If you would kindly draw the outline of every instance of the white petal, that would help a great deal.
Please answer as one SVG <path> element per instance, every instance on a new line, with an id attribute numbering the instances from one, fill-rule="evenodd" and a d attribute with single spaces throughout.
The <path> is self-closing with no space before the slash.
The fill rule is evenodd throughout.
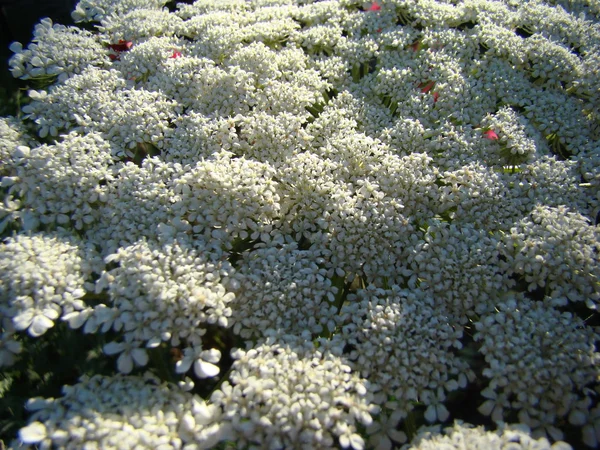
<path id="1" fill-rule="evenodd" d="M 133 368 L 133 360 L 130 353 L 126 352 L 123 352 L 119 357 L 117 361 L 117 366 L 118 370 L 122 373 L 127 374 L 131 372 Z"/>
<path id="2" fill-rule="evenodd" d="M 14 53 L 18 53 L 22 52 L 23 48 L 21 43 L 15 41 L 10 44 L 9 49 Z"/>
<path id="3" fill-rule="evenodd" d="M 63 316 L 62 319 L 63 321 L 67 321 L 71 329 L 77 329 L 81 327 L 86 321 L 89 316 L 92 312 L 91 308 L 81 311 L 74 311 Z"/>
<path id="4" fill-rule="evenodd" d="M 204 400 L 194 399 L 192 407 L 192 411 L 194 415 L 196 420 L 200 425 L 204 425 L 210 422 L 212 415 L 210 410 L 208 406 Z"/>
<path id="5" fill-rule="evenodd" d="M 585 413 L 583 411 L 579 410 L 574 410 L 570 413 L 569 417 L 569 421 L 572 425 L 577 426 L 583 426 L 587 422 L 587 418 Z"/>
<path id="6" fill-rule="evenodd" d="M 47 432 L 45 425 L 39 422 L 34 422 L 19 430 L 19 437 L 22 442 L 26 444 L 33 444 L 38 443 L 46 438 Z"/>
<path id="7" fill-rule="evenodd" d="M 194 371 L 199 378 L 208 378 L 216 376 L 221 369 L 217 366 L 208 362 L 199 359 L 194 362 Z"/>
<path id="8" fill-rule="evenodd" d="M 388 429 L 387 432 L 390 438 L 397 443 L 403 443 L 407 441 L 407 437 L 405 433 L 402 431 L 397 430 L 393 429 Z"/>
<path id="9" fill-rule="evenodd" d="M 19 331 L 27 329 L 31 323 L 33 319 L 34 315 L 34 310 L 27 310 L 13 318 L 13 322 L 15 329 Z"/>
<path id="10" fill-rule="evenodd" d="M 221 357 L 221 352 L 217 349 L 211 349 L 209 350 L 203 351 L 201 354 L 201 358 L 210 363 L 218 363 Z"/>
<path id="11" fill-rule="evenodd" d="M 350 437 L 350 444 L 354 450 L 363 450 L 364 448 L 364 444 L 365 444 L 363 439 L 360 435 L 356 434 L 352 434 Z"/>
<path id="12" fill-rule="evenodd" d="M 192 360 L 189 358 L 182 358 L 184 359 L 178 361 L 175 366 L 176 373 L 186 373 L 190 368 L 192 364 Z"/>
<path id="13" fill-rule="evenodd" d="M 437 416 L 436 411 L 436 409 L 434 405 L 429 405 L 425 412 L 424 417 L 427 421 L 431 423 L 435 421 Z"/>
<path id="14" fill-rule="evenodd" d="M 43 315 L 52 320 L 56 320 L 59 316 L 59 312 L 60 308 L 53 304 L 54 305 L 46 307 L 42 310 Z"/>
<path id="15" fill-rule="evenodd" d="M 114 341 L 107 344 L 103 347 L 104 353 L 107 355 L 113 355 L 121 352 L 125 349 L 125 345 L 124 343 L 114 342 Z"/>
<path id="16" fill-rule="evenodd" d="M 132 350 L 131 354 L 133 359 L 137 365 L 142 366 L 143 366 L 147 365 L 148 361 L 148 355 L 145 349 L 139 348 L 137 349 Z"/>
<path id="17" fill-rule="evenodd" d="M 30 328 L 29 326 L 28 333 L 33 337 L 38 337 L 42 335 L 49 329 L 54 325 L 54 322 L 45 315 L 38 315 L 33 318 Z"/>
<path id="18" fill-rule="evenodd" d="M 438 419 L 442 422 L 444 422 L 448 419 L 449 415 L 449 413 L 446 407 L 442 404 L 438 404 L 436 408 L 437 414 Z"/>

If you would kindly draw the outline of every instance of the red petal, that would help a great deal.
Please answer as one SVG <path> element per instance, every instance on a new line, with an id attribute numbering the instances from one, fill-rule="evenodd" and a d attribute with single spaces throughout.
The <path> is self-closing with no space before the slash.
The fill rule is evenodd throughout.
<path id="1" fill-rule="evenodd" d="M 373 2 L 369 8 L 368 7 L 367 11 L 379 11 L 381 10 L 381 6 L 378 5 L 377 2 Z"/>
<path id="2" fill-rule="evenodd" d="M 113 50 L 118 52 L 122 52 L 130 50 L 133 44 L 131 41 L 119 40 L 117 44 L 109 44 L 108 47 Z"/>
<path id="3" fill-rule="evenodd" d="M 487 130 L 489 131 L 484 132 L 483 137 L 489 140 L 498 140 L 499 138 L 497 134 L 492 130 Z"/>
<path id="4" fill-rule="evenodd" d="M 178 51 L 174 50 L 172 55 L 168 58 L 170 58 L 174 59 L 182 56 L 182 53 Z"/>
<path id="5" fill-rule="evenodd" d="M 434 87 L 435 83 L 434 81 L 427 81 L 429 82 L 425 82 L 418 86 L 421 88 L 421 92 L 423 93 L 427 93 Z"/>
<path id="6" fill-rule="evenodd" d="M 439 97 L 439 93 L 437 92 L 433 92 L 434 103 L 436 103 Z"/>

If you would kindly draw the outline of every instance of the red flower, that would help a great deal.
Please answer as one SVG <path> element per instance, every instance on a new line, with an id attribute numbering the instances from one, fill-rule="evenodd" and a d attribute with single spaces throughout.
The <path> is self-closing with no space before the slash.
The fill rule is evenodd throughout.
<path id="1" fill-rule="evenodd" d="M 117 52 L 124 52 L 130 50 L 133 44 L 131 41 L 119 40 L 117 44 L 109 44 L 108 47 L 113 50 Z"/>
<path id="2" fill-rule="evenodd" d="M 169 58 L 175 59 L 182 56 L 182 53 L 180 51 L 174 50 L 172 55 Z"/>
<path id="3" fill-rule="evenodd" d="M 435 85 L 435 81 L 427 81 L 425 82 L 420 84 L 419 87 L 420 88 L 422 93 L 428 93 Z"/>
<path id="4" fill-rule="evenodd" d="M 436 103 L 439 97 L 439 93 L 437 92 L 433 92 L 434 103 Z"/>
<path id="5" fill-rule="evenodd" d="M 409 46 L 412 48 L 413 52 L 416 52 L 420 50 L 421 48 L 421 42 L 418 40 L 414 42 Z"/>
<path id="6" fill-rule="evenodd" d="M 382 28 L 378 28 L 376 31 L 377 33 L 381 33 L 382 32 Z"/>
<path id="7" fill-rule="evenodd" d="M 367 10 L 368 11 L 379 11 L 381 10 L 381 6 L 379 6 L 377 2 L 373 2 Z"/>
<path id="8" fill-rule="evenodd" d="M 498 140 L 499 138 L 497 134 L 492 130 L 488 130 L 483 133 L 483 137 L 486 139 L 491 140 Z"/>

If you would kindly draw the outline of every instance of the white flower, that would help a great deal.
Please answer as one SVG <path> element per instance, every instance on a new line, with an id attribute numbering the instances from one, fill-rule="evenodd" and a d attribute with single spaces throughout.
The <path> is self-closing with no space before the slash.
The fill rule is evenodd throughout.
<path id="1" fill-rule="evenodd" d="M 220 351 L 216 349 L 204 350 L 200 348 L 185 348 L 183 351 L 183 358 L 176 363 L 176 373 L 185 373 L 193 366 L 195 374 L 200 378 L 209 378 L 218 375 L 220 368 L 214 363 L 218 363 L 221 357 Z"/>
<path id="2" fill-rule="evenodd" d="M 25 444 L 35 444 L 39 443 L 44 440 L 47 436 L 47 431 L 46 427 L 43 423 L 37 422 L 33 422 L 28 425 L 24 427 L 19 430 L 19 439 Z"/>
<path id="3" fill-rule="evenodd" d="M 128 374 L 133 370 L 134 364 L 142 367 L 147 365 L 149 358 L 145 349 L 139 348 L 140 342 L 111 342 L 106 344 L 103 349 L 105 354 L 112 355 L 120 353 L 119 357 L 117 360 L 117 367 L 120 373 Z"/>

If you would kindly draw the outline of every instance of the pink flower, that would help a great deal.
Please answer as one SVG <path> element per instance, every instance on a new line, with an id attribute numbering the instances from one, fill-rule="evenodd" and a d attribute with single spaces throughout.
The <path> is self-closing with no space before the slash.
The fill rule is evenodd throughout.
<path id="1" fill-rule="evenodd" d="M 130 50 L 133 44 L 131 41 L 119 40 L 117 44 L 109 44 L 108 47 L 113 50 L 117 52 L 122 52 Z"/>
<path id="2" fill-rule="evenodd" d="M 381 10 L 381 6 L 376 2 L 373 2 L 370 6 L 366 11 L 379 11 Z"/>
<path id="3" fill-rule="evenodd" d="M 119 40 L 117 44 L 108 44 L 108 48 L 117 53 L 115 54 L 108 54 L 109 58 L 113 61 L 118 60 L 120 59 L 120 55 L 122 52 L 129 51 L 131 48 L 133 44 L 131 41 Z"/>
<path id="4" fill-rule="evenodd" d="M 435 81 L 427 81 L 425 82 L 420 84 L 419 87 L 420 88 L 422 93 L 428 93 L 435 85 Z"/>
<path id="5" fill-rule="evenodd" d="M 182 56 L 182 53 L 180 51 L 176 50 L 174 50 L 172 55 L 169 58 L 175 59 Z"/>
<path id="6" fill-rule="evenodd" d="M 492 130 L 488 130 L 483 133 L 483 137 L 486 139 L 491 140 L 498 140 L 499 138 L 497 134 Z"/>

